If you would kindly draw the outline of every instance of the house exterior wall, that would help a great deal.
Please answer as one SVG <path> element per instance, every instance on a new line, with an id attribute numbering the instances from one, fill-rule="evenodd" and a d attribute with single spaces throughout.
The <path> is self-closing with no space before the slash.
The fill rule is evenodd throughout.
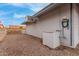
<path id="1" fill-rule="evenodd" d="M 36 31 L 38 31 L 36 25 L 38 24 L 33 24 L 28 26 L 27 25 L 26 34 L 27 34 L 35 36 L 40 38 L 38 34 L 36 33 L 40 33 Z"/>
<path id="2" fill-rule="evenodd" d="M 37 23 L 30 25 L 27 26 L 27 31 L 26 29 L 27 34 L 32 35 L 37 37 L 42 38 L 43 31 L 44 32 L 56 32 L 56 30 L 62 30 L 61 22 L 63 17 L 67 17 L 65 18 L 70 19 L 70 4 L 65 4 L 61 6 L 58 6 L 60 7 L 53 9 L 55 10 L 50 11 L 46 14 L 41 15 L 39 18 L 40 19 Z M 72 12 L 73 16 L 73 20 L 71 21 L 73 21 L 72 25 L 73 23 L 72 28 L 72 33 L 73 31 L 72 35 L 73 34 L 72 38 L 73 37 L 72 41 L 73 39 L 73 46 L 72 47 L 77 47 L 75 46 L 79 43 L 78 36 L 79 32 L 77 31 L 79 30 L 78 27 L 79 29 L 78 24 L 78 15 L 76 6 L 74 6 L 73 9 L 73 14 Z M 71 41 L 70 36 L 70 32 L 71 34 L 70 29 L 69 27 L 69 30 L 65 30 L 64 32 L 66 37 L 68 38 L 66 39 L 60 39 L 62 44 L 66 46 L 67 46 L 71 47 L 70 44 L 70 39 Z M 61 33 L 60 33 L 61 35 L 63 34 Z M 70 26 L 70 24 L 68 25 Z M 76 19 L 76 20 L 75 21 L 75 19 Z"/>
<path id="3" fill-rule="evenodd" d="M 79 11 L 77 4 L 73 4 L 73 10 L 72 23 L 72 29 L 73 33 L 72 31 L 73 42 L 73 46 L 76 47 L 79 42 L 79 13 L 78 9 Z"/>
<path id="4" fill-rule="evenodd" d="M 72 47 L 70 46 L 71 44 L 70 40 L 71 42 L 70 36 L 71 30 L 70 32 L 71 28 L 70 23 L 71 25 L 70 20 L 70 4 L 65 4 L 61 6 L 60 9 L 60 14 L 59 15 L 60 19 L 58 20 L 60 20 L 60 24 L 59 24 L 61 29 L 61 33 L 63 34 L 60 34 L 61 36 L 62 37 L 64 36 L 66 38 L 61 38 L 60 37 L 61 43 L 62 45 Z M 61 24 L 61 23 L 63 19 L 63 17 L 67 18 L 69 21 L 69 27 L 67 28 L 63 28 Z"/>
<path id="5" fill-rule="evenodd" d="M 30 25 L 27 26 L 27 31 L 26 31 L 28 34 L 34 35 L 34 36 L 38 36 L 39 37 L 42 38 L 42 32 L 53 32 L 57 30 L 60 30 L 59 22 L 60 22 L 62 16 L 63 17 L 63 16 L 68 16 L 69 19 L 69 11 L 67 11 L 67 9 L 70 10 L 67 8 L 69 4 L 65 4 L 65 6 L 64 7 L 66 7 L 65 10 L 63 11 L 63 5 L 62 8 L 57 8 L 52 11 L 51 11 L 49 13 L 45 14 L 44 15 L 40 16 L 40 18 L 39 18 L 40 20 L 37 23 Z M 34 32 L 36 32 L 37 33 L 37 35 L 34 35 Z M 61 13 L 63 13 L 62 15 Z M 61 9 L 61 12 L 60 9 Z M 35 30 L 35 31 L 34 30 Z"/>
<path id="6" fill-rule="evenodd" d="M 59 30 L 59 16 L 58 18 L 59 11 L 57 10 L 53 11 L 55 12 L 51 12 L 45 15 L 44 13 L 44 15 L 39 17 L 40 20 L 35 24 L 34 24 L 27 26 L 27 33 L 32 35 L 35 36 L 42 38 L 42 33 L 45 32 L 56 32 L 54 31 Z"/>

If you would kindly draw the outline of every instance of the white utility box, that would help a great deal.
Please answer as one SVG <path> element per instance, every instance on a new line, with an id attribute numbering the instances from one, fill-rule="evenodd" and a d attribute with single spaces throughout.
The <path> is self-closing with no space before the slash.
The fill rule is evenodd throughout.
<path id="1" fill-rule="evenodd" d="M 59 33 L 60 32 L 44 32 L 43 35 L 43 44 L 51 48 L 55 48 L 59 46 L 60 46 Z"/>

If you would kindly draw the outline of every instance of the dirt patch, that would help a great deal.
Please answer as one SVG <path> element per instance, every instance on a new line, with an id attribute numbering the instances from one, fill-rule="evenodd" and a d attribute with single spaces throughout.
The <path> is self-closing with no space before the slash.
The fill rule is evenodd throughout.
<path id="1" fill-rule="evenodd" d="M 16 34 L 12 33 L 14 34 L 11 33 L 7 33 L 9 34 L 5 36 L 7 37 L 5 37 L 3 42 L 0 43 L 0 55 L 4 55 L 9 56 L 7 55 L 12 56 L 78 56 L 79 54 L 79 44 L 78 47 L 75 49 L 74 49 L 67 47 L 61 46 L 55 49 L 51 49 L 46 46 L 45 47 L 42 43 L 42 40 L 38 38 L 28 35 L 26 35 L 19 33 L 14 33 Z"/>

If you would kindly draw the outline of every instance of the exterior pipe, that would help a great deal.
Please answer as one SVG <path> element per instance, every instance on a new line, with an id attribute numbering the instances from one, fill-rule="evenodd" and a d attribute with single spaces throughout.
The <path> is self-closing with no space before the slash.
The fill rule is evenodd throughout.
<path id="1" fill-rule="evenodd" d="M 73 43 L 72 38 L 72 2 L 70 5 L 70 46 L 74 45 L 73 44 L 72 41 Z"/>

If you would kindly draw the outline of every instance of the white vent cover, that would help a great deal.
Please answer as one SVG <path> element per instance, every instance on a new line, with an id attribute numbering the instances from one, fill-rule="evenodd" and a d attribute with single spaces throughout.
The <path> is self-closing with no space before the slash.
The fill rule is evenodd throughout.
<path id="1" fill-rule="evenodd" d="M 35 22 L 39 20 L 39 18 L 38 17 L 28 16 L 27 15 L 26 20 L 29 22 Z"/>
<path id="2" fill-rule="evenodd" d="M 34 20 L 32 21 L 36 21 L 35 22 L 39 20 L 39 19 L 40 18 L 36 17 L 31 18 Z"/>
<path id="3" fill-rule="evenodd" d="M 55 48 L 59 46 L 60 46 L 59 33 L 60 32 L 44 32 L 43 35 L 43 44 L 46 45 L 51 48 Z"/>
<path id="4" fill-rule="evenodd" d="M 28 21 L 32 20 L 32 16 L 26 16 L 25 20 L 26 19 Z"/>

